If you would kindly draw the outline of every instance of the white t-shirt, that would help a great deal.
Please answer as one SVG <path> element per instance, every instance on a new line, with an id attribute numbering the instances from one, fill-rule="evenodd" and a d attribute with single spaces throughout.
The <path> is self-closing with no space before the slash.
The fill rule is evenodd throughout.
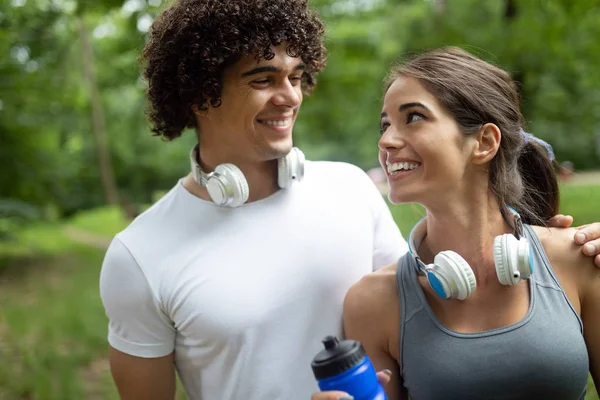
<path id="1" fill-rule="evenodd" d="M 365 173 L 357 167 L 343 163 L 306 161 L 304 180 L 265 199 L 233 208 L 221 207 L 191 195 L 180 183 L 115 237 L 105 257 L 100 280 L 101 297 L 110 321 L 108 339 L 111 346 L 124 353 L 147 358 L 165 356 L 174 351 L 178 373 L 190 399 L 307 400 L 318 388 L 311 369 L 311 360 L 322 347 L 321 339 L 330 334 L 342 336 L 342 303 L 348 288 L 364 275 L 375 269 L 396 261 L 407 251 L 407 247 L 382 197 Z"/>

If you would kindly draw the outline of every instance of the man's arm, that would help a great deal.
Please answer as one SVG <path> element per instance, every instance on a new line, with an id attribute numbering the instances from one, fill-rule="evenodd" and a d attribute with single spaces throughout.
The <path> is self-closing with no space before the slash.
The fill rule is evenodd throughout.
<path id="1" fill-rule="evenodd" d="M 589 356 L 590 371 L 596 387 L 600 392 L 600 275 L 596 270 L 596 273 L 591 275 L 588 281 L 588 289 L 583 301 L 582 310 L 582 319 L 584 326 L 584 336 L 586 343 Z"/>
<path id="2" fill-rule="evenodd" d="M 573 228 L 568 230 L 562 229 L 554 230 L 536 229 L 537 234 L 541 241 L 545 251 L 557 277 L 574 310 L 580 314 L 583 324 L 583 333 L 589 358 L 589 369 L 594 380 L 596 387 L 600 389 L 600 272 L 589 257 L 585 256 L 573 241 L 573 237 L 578 231 Z"/>
<path id="3" fill-rule="evenodd" d="M 120 395 L 121 400 L 136 400 L 140 399 L 153 400 L 169 400 L 174 399 L 175 391 L 175 374 L 173 353 L 163 357 L 155 358 L 144 358 L 132 356 L 115 349 L 111 345 L 109 353 L 111 372 Z"/>
<path id="4" fill-rule="evenodd" d="M 100 294 L 109 322 L 108 341 L 110 345 L 109 357 L 112 375 L 122 399 L 126 400 L 143 399 L 173 399 L 175 392 L 175 373 L 173 353 L 176 333 L 172 322 L 164 312 L 159 299 L 154 293 L 145 273 L 129 250 L 119 239 L 115 237 L 106 254 L 100 277 Z"/>
<path id="5" fill-rule="evenodd" d="M 591 266 L 589 260 L 582 260 L 580 255 L 576 261 L 580 264 L 573 268 L 581 277 L 580 283 L 583 288 L 581 299 L 581 316 L 584 327 L 583 331 L 589 358 L 589 368 L 596 388 L 600 391 L 600 272 Z"/>

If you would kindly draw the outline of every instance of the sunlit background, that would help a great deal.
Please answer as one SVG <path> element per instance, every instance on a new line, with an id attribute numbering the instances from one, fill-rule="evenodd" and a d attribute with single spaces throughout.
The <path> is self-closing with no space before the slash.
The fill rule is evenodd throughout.
<path id="1" fill-rule="evenodd" d="M 191 130 L 170 144 L 151 136 L 145 114 L 144 83 L 138 58 L 153 20 L 166 3 L 159 0 L 4 0 L 0 1 L 0 341 L 0 399 L 117 399 L 106 361 L 106 320 L 98 295 L 98 277 L 103 255 L 110 238 L 189 171 L 188 152 L 195 138 Z M 577 225 L 600 219 L 600 4 L 594 0 L 312 0 L 327 24 L 328 64 L 313 95 L 305 99 L 295 130 L 295 142 L 309 158 L 349 161 L 376 175 L 378 129 L 383 77 L 390 66 L 402 56 L 440 45 L 458 45 L 508 70 L 522 86 L 522 108 L 527 121 L 526 129 L 553 144 L 560 167 L 562 195 L 561 211 L 573 215 Z M 392 206 L 395 217 L 405 235 L 422 211 L 414 205 Z M 591 384 L 588 399 L 598 399 Z"/>

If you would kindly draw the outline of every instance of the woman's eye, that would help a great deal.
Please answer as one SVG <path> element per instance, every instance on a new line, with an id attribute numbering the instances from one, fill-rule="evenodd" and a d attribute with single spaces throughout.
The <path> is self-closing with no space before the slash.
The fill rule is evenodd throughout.
<path id="1" fill-rule="evenodd" d="M 407 124 L 409 124 L 416 121 L 425 119 L 425 117 L 423 114 L 416 112 L 412 112 L 407 115 Z"/>

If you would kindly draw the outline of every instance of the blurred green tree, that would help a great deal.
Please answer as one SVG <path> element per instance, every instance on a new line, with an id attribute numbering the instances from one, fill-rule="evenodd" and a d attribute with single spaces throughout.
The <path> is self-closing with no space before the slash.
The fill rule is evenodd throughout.
<path id="1" fill-rule="evenodd" d="M 15 214 L 15 204 L 23 203 L 22 215 L 31 215 L 30 206 L 38 207 L 39 215 L 68 215 L 80 209 L 116 202 L 128 209 L 130 205 L 151 202 L 154 194 L 172 186 L 173 182 L 187 172 L 186 154 L 195 140 L 193 132 L 186 132 L 182 138 L 168 143 L 151 136 L 145 113 L 144 82 L 140 77 L 141 69 L 138 60 L 150 23 L 166 2 L 158 0 L 87 0 L 83 1 L 13 0 L 0 3 L 0 142 L 0 196 Z M 507 0 L 487 3 L 474 0 L 311 0 L 327 24 L 328 64 L 313 95 L 306 98 L 295 129 L 296 142 L 311 159 L 346 160 L 367 169 L 377 165 L 378 116 L 380 111 L 383 79 L 390 65 L 403 55 L 442 45 L 459 45 L 507 69 L 522 85 L 523 108 L 529 130 L 552 143 L 560 160 L 573 160 L 577 169 L 598 168 L 600 156 L 600 70 L 595 68 L 600 50 L 600 7 L 595 0 Z"/>

